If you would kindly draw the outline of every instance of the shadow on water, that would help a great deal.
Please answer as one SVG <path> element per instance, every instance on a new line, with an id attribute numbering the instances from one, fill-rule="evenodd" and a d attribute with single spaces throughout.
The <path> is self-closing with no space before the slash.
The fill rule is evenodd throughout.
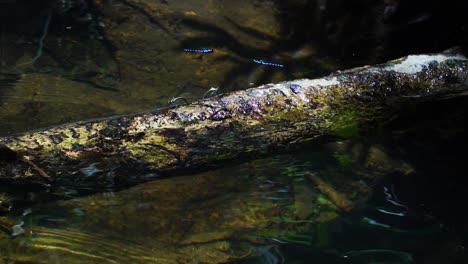
<path id="1" fill-rule="evenodd" d="M 467 97 L 456 100 L 441 101 L 434 103 L 413 105 L 402 109 L 407 115 L 403 118 L 397 119 L 384 129 L 384 133 L 378 141 L 393 148 L 393 154 L 399 153 L 402 158 L 414 166 L 415 173 L 409 177 L 396 174 L 387 178 L 374 187 L 373 197 L 365 205 L 339 220 L 327 225 L 327 243 L 321 252 L 341 252 L 344 256 L 348 255 L 345 262 L 338 261 L 326 263 L 466 263 L 468 256 L 466 249 L 468 234 L 466 224 L 467 220 L 464 185 L 460 184 L 466 170 L 466 164 L 463 160 L 468 145 L 465 132 L 466 114 L 468 110 L 466 106 Z M 322 256 L 309 256 L 308 249 L 293 248 L 294 256 L 298 251 L 314 260 L 323 261 Z M 301 261 L 299 256 L 297 263 L 308 263 Z"/>
<path id="2" fill-rule="evenodd" d="M 409 54 L 436 52 L 455 46 L 461 46 L 468 49 L 467 28 L 467 22 L 464 15 L 468 9 L 468 4 L 464 1 L 452 1 L 446 3 L 436 0 L 401 1 L 399 0 L 385 1 L 365 0 L 351 1 L 329 0 L 319 1 L 279 1 L 280 11 L 278 18 L 281 22 L 284 42 L 289 42 L 290 47 L 298 47 L 307 43 L 315 43 L 319 54 L 326 54 L 340 63 L 345 68 L 382 62 Z"/>

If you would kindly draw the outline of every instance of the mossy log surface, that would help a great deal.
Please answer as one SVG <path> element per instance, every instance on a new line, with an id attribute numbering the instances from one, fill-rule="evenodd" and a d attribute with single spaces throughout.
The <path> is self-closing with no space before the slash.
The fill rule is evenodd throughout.
<path id="1" fill-rule="evenodd" d="M 418 101 L 450 96 L 462 96 L 468 89 L 468 61 L 464 56 L 450 53 L 427 55 L 413 55 L 380 65 L 363 67 L 335 73 L 324 78 L 311 80 L 305 79 L 275 84 L 270 84 L 196 101 L 188 105 L 171 108 L 164 111 L 157 111 L 61 125 L 18 135 L 0 138 L 0 179 L 4 182 L 20 184 L 36 183 L 41 185 L 66 184 L 107 187 L 132 184 L 149 180 L 162 175 L 170 175 L 215 165 L 226 161 L 269 152 L 323 136 L 339 135 L 348 129 L 385 117 L 397 107 L 399 102 L 411 100 Z"/>

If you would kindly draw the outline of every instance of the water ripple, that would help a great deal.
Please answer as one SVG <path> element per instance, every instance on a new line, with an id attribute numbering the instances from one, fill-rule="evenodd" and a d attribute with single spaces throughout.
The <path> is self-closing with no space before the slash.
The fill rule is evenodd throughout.
<path id="1" fill-rule="evenodd" d="M 30 240 L 30 244 L 32 248 L 47 250 L 49 256 L 54 251 L 60 254 L 65 254 L 65 257 L 78 257 L 80 261 L 89 261 L 93 260 L 97 263 L 174 263 L 174 260 L 178 258 L 177 254 L 165 248 L 164 251 L 157 252 L 153 248 L 145 247 L 130 241 L 124 241 L 97 234 L 91 234 L 71 229 L 34 228 L 33 235 Z"/>

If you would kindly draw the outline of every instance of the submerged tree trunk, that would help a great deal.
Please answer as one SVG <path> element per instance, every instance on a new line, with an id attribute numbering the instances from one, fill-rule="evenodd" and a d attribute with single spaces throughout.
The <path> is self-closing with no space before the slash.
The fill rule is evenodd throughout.
<path id="1" fill-rule="evenodd" d="M 215 165 L 227 161 L 265 153 L 325 136 L 342 135 L 364 128 L 368 122 L 387 117 L 401 102 L 410 100 L 417 101 L 464 95 L 468 89 L 468 60 L 460 54 L 444 53 L 431 55 L 415 55 L 372 67 L 363 67 L 337 73 L 315 80 L 304 79 L 276 84 L 271 84 L 196 101 L 188 105 L 171 108 L 166 110 L 67 124 L 0 139 L 0 180 L 11 183 L 48 185 L 53 184 L 73 184 L 77 186 L 112 187 L 142 182 L 156 177 Z"/>

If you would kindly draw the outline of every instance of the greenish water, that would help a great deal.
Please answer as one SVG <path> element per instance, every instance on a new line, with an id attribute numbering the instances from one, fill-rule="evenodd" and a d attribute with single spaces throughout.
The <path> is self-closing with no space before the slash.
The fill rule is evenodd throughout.
<path id="1" fill-rule="evenodd" d="M 386 124 L 375 124 L 375 130 L 362 135 L 355 131 L 339 141 L 313 145 L 239 164 L 234 162 L 216 170 L 156 180 L 122 190 L 75 189 L 71 186 L 43 191 L 6 186 L 0 187 L 0 260 L 8 263 L 362 263 L 468 263 L 466 245 L 468 235 L 464 186 L 460 183 L 466 171 L 465 159 L 467 146 L 465 129 L 466 98 L 408 106 L 400 110 L 399 117 Z M 431 0 L 419 9 L 408 8 L 384 21 L 385 4 L 369 1 L 358 1 L 353 5 L 332 1 L 160 1 L 111 1 L 87 1 L 86 7 L 63 9 L 45 4 L 34 6 L 27 2 L 1 3 L 0 68 L 0 135 L 7 135 L 60 123 L 141 111 L 165 106 L 172 97 L 183 97 L 189 101 L 203 97 L 210 87 L 220 87 L 221 93 L 251 87 L 265 83 L 325 75 L 335 70 L 379 62 L 409 53 L 439 51 L 458 42 L 450 34 L 459 34 L 461 29 L 451 27 L 438 42 L 413 32 L 428 31 L 443 20 Z M 328 187 L 336 191 L 342 200 L 353 200 L 353 210 L 346 211 L 324 190 Z M 392 38 L 404 39 L 413 34 L 416 40 L 403 47 Z M 459 22 L 454 15 L 447 23 Z M 316 178 L 325 182 L 322 188 Z"/>
<path id="2" fill-rule="evenodd" d="M 412 113 L 422 117 L 418 123 L 410 127 L 403 124 L 410 120 L 398 120 L 384 130 L 391 134 L 380 133 L 358 140 L 333 142 L 318 146 L 309 146 L 289 154 L 284 154 L 197 174 L 157 180 L 119 191 L 76 190 L 69 187 L 38 193 L 33 190 L 23 191 L 6 188 L 3 192 L 11 198 L 12 210 L 2 218 L 1 253 L 6 263 L 292 263 L 464 263 L 466 256 L 463 246 L 466 240 L 466 222 L 463 186 L 459 185 L 464 170 L 463 155 L 467 145 L 460 130 L 464 123 L 462 119 L 452 118 L 466 104 L 462 102 L 436 103 L 436 107 L 445 107 L 446 113 L 438 114 L 430 110 L 434 105 L 421 105 Z M 321 178 L 347 197 L 358 196 L 362 198 L 350 212 L 343 212 L 306 176 L 311 173 Z"/>

